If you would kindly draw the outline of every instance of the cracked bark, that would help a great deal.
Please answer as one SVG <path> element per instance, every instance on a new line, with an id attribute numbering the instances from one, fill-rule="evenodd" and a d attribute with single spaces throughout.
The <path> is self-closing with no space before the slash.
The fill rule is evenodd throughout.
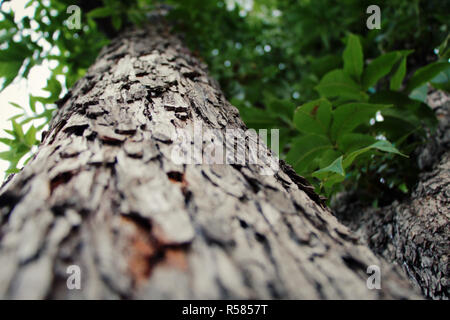
<path id="1" fill-rule="evenodd" d="M 429 95 L 428 102 L 434 109 L 439 121 L 438 129 L 428 143 L 417 151 L 417 159 L 419 168 L 425 171 L 421 174 L 419 182 L 409 199 L 400 202 L 396 201 L 390 205 L 378 209 L 363 207 L 357 201 L 346 199 L 341 199 L 335 211 L 338 218 L 358 234 L 372 250 L 389 261 L 394 262 L 401 266 L 414 285 L 420 288 L 425 296 L 432 299 L 450 299 L 450 270 L 449 266 L 450 248 L 450 156 L 449 148 L 450 144 L 450 95 L 437 91 Z"/>
<path id="2" fill-rule="evenodd" d="M 195 124 L 202 123 L 206 149 L 206 139 L 216 135 L 228 128 L 245 129 L 236 108 L 227 102 L 217 85 L 208 77 L 206 69 L 163 24 L 154 23 L 153 27 L 124 33 L 103 50 L 84 78 L 79 81 L 59 103 L 59 109 L 34 159 L 18 174 L 12 177 L 2 188 L 0 195 L 0 298 L 84 298 L 194 298 L 285 298 L 334 299 L 419 298 L 397 268 L 386 263 L 357 241 L 347 229 L 337 221 L 308 184 L 283 162 L 276 175 L 260 175 L 264 164 L 240 165 L 177 164 L 171 161 L 173 147 L 190 148 L 190 144 L 171 140 L 173 132 L 179 129 L 193 129 Z M 382 273 L 382 290 L 368 290 L 366 267 L 373 264 L 380 265 Z M 80 265 L 82 272 L 82 290 L 68 290 L 66 268 L 73 264 Z M 275 159 L 266 149 L 265 160 Z"/>

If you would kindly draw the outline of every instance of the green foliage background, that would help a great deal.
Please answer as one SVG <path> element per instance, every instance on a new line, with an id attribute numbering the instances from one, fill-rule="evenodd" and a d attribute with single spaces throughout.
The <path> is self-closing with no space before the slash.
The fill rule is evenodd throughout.
<path id="1" fill-rule="evenodd" d="M 36 7 L 34 17 L 16 21 L 13 12 L 2 9 L 0 24 L 0 75 L 3 80 L 1 90 L 20 77 L 26 78 L 31 68 L 42 63 L 46 59 L 59 62 L 47 83 L 48 97 L 30 97 L 29 106 L 17 106 L 21 112 L 11 118 L 12 130 L 7 131 L 11 137 L 0 140 L 11 148 L 0 154 L 0 158 L 10 161 L 9 172 L 17 172 L 19 163 L 38 143 L 37 136 L 51 118 L 55 109 L 54 102 L 83 75 L 103 46 L 122 29 L 135 25 L 142 25 L 155 7 L 169 8 L 168 20 L 173 24 L 174 32 L 181 34 L 194 53 L 208 63 L 211 75 L 217 79 L 229 100 L 238 107 L 248 127 L 280 130 L 281 157 L 293 166 L 298 173 L 308 178 L 322 194 L 331 197 L 341 190 L 357 191 L 363 199 L 376 203 L 408 193 L 416 181 L 418 170 L 415 165 L 413 150 L 431 135 L 437 122 L 426 102 L 426 92 L 431 87 L 449 91 L 449 39 L 450 3 L 439 0 L 402 0 L 380 1 L 350 0 L 300 0 L 296 1 L 254 0 L 250 11 L 243 1 L 203 0 L 169 0 L 165 1 L 131 0 L 78 1 L 82 11 L 82 30 L 69 30 L 66 21 L 70 15 L 65 11 L 74 1 L 66 0 L 43 1 L 31 0 L 27 5 Z M 368 30 L 366 7 L 376 3 L 381 9 L 381 29 Z M 38 34 L 57 54 L 32 39 L 30 33 Z M 56 79 L 59 74 L 65 78 L 64 84 Z"/>

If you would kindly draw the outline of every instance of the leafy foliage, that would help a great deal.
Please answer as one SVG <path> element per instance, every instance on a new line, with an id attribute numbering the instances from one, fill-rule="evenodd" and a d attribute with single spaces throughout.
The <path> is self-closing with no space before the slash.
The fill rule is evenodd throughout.
<path id="1" fill-rule="evenodd" d="M 12 138 L 5 138 L 0 141 L 8 146 L 9 150 L 1 153 L 1 158 L 10 162 L 10 166 L 7 173 L 18 172 L 17 165 L 26 155 L 30 155 L 33 146 L 38 145 L 37 134 L 43 130 L 52 117 L 55 108 L 54 103 L 67 87 L 71 87 L 78 78 L 82 76 L 95 58 L 101 48 L 109 41 L 97 28 L 95 22 L 89 20 L 81 30 L 71 30 L 64 26 L 68 15 L 66 9 L 72 1 L 29 1 L 26 6 L 34 8 L 34 16 L 25 16 L 19 21 L 12 10 L 4 10 L 5 1 L 1 1 L 0 30 L 1 45 L 0 50 L 0 78 L 4 79 L 0 87 L 0 92 L 11 84 L 16 78 L 27 78 L 31 69 L 35 66 L 42 65 L 44 61 L 51 61 L 57 64 L 51 71 L 51 75 L 47 82 L 47 86 L 43 90 L 49 92 L 49 97 L 29 96 L 29 106 L 21 107 L 15 104 L 22 112 L 11 117 L 12 130 L 5 130 Z M 64 83 L 59 82 L 58 78 L 62 78 Z M 24 135 L 25 127 L 29 127 Z"/>
<path id="2" fill-rule="evenodd" d="M 329 72 L 322 78 L 316 88 L 322 98 L 307 103 L 297 108 L 293 117 L 295 125 L 301 136 L 294 139 L 292 147 L 287 155 L 287 161 L 292 163 L 297 172 L 311 178 L 319 178 L 318 189 L 329 195 L 338 190 L 345 178 L 356 180 L 364 179 L 360 172 L 370 167 L 379 151 L 405 156 L 398 149 L 410 154 L 417 142 L 426 138 L 426 128 L 433 129 L 436 120 L 430 108 L 422 102 L 412 99 L 408 95 L 421 85 L 431 81 L 436 75 L 450 68 L 449 62 L 435 62 L 417 70 L 401 92 L 400 88 L 406 73 L 406 58 L 412 51 L 395 51 L 384 54 L 374 59 L 363 68 L 363 49 L 357 36 L 350 34 L 343 52 L 343 69 L 336 69 Z M 404 181 L 393 174 L 383 179 L 384 183 L 388 183 L 393 187 L 404 189 Z M 377 163 L 378 167 L 393 164 L 380 159 Z M 391 75 L 389 81 L 382 82 L 387 75 Z M 412 139 L 407 139 L 412 135 L 416 136 Z"/>

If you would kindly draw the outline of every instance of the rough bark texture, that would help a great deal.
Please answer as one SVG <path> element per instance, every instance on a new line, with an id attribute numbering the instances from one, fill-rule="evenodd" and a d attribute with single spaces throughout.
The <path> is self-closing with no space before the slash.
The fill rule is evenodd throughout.
<path id="1" fill-rule="evenodd" d="M 437 91 L 430 95 L 428 103 L 434 108 L 439 120 L 439 125 L 436 132 L 427 144 L 419 149 L 417 159 L 419 168 L 423 170 L 434 168 L 429 172 L 421 174 L 419 183 L 409 199 L 401 202 L 396 201 L 390 205 L 378 209 L 363 207 L 357 202 L 345 200 L 340 200 L 341 204 L 337 206 L 336 213 L 340 220 L 354 230 L 362 237 L 372 250 L 388 260 L 400 264 L 414 284 L 420 288 L 426 297 L 434 299 L 448 299 L 450 295 L 450 270 L 449 266 L 450 246 L 450 156 L 449 148 L 450 140 L 450 100 L 447 94 Z"/>
<path id="2" fill-rule="evenodd" d="M 212 136 L 224 143 L 213 129 L 224 132 L 226 128 L 245 128 L 236 109 L 227 102 L 217 86 L 207 75 L 205 67 L 196 60 L 176 37 L 170 35 L 163 24 L 148 29 L 124 33 L 105 48 L 89 71 L 59 103 L 60 108 L 34 159 L 2 187 L 0 198 L 0 298 L 296 298 L 327 299 L 418 298 L 416 293 L 398 268 L 385 263 L 354 238 L 321 203 L 305 180 L 284 163 L 275 175 L 260 175 L 263 165 L 218 165 L 198 164 L 176 165 L 171 158 L 173 147 L 190 148 L 190 144 L 174 141 L 170 138 L 177 129 L 192 129 L 195 123 L 203 123 L 203 150 Z M 68 290 L 66 268 L 73 264 L 80 265 L 82 272 L 82 290 Z M 366 268 L 373 264 L 381 266 L 382 290 L 368 290 Z M 273 160 L 271 153 L 266 150 L 264 160 Z"/>

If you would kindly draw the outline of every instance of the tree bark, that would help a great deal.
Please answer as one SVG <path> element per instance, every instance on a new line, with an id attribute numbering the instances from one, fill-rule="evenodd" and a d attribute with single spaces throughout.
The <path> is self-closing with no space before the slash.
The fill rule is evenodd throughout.
<path id="1" fill-rule="evenodd" d="M 424 171 L 416 188 L 409 198 L 403 201 L 395 201 L 388 206 L 376 209 L 364 207 L 350 198 L 340 200 L 335 211 L 338 218 L 358 234 L 372 250 L 389 261 L 394 262 L 401 266 L 414 285 L 420 288 L 425 296 L 432 299 L 450 299 L 450 270 L 449 266 L 450 246 L 450 156 L 449 148 L 450 142 L 450 99 L 448 95 L 442 92 L 437 91 L 430 95 L 428 103 L 434 108 L 439 120 L 438 128 L 428 143 L 417 151 L 417 159 L 419 168 Z"/>
<path id="2" fill-rule="evenodd" d="M 0 298 L 65 299 L 130 298 L 134 299 L 161 298 L 221 299 L 236 298 L 372 299 L 379 298 L 420 298 L 397 269 L 378 258 L 337 221 L 304 179 L 296 175 L 292 168 L 281 162 L 279 171 L 272 175 L 260 174 L 275 158 L 266 147 L 261 164 L 176 164 L 171 156 L 175 147 L 187 150 L 192 143 L 172 140 L 173 133 L 179 129 L 193 130 L 196 124 L 203 124 L 203 152 L 211 137 L 225 144 L 217 132 L 224 133 L 227 128 L 246 129 L 235 107 L 227 102 L 217 85 L 207 75 L 206 69 L 163 24 L 155 21 L 153 27 L 125 32 L 103 50 L 84 78 L 79 81 L 59 103 L 59 109 L 34 159 L 3 186 L 0 195 Z M 368 265 L 377 265 L 381 268 L 382 290 L 369 290 L 366 285 Z M 81 290 L 67 290 L 67 267 L 76 264 L 81 268 Z M 202 160 L 209 161 L 206 151 Z M 258 140 L 252 134 L 248 140 Z"/>

